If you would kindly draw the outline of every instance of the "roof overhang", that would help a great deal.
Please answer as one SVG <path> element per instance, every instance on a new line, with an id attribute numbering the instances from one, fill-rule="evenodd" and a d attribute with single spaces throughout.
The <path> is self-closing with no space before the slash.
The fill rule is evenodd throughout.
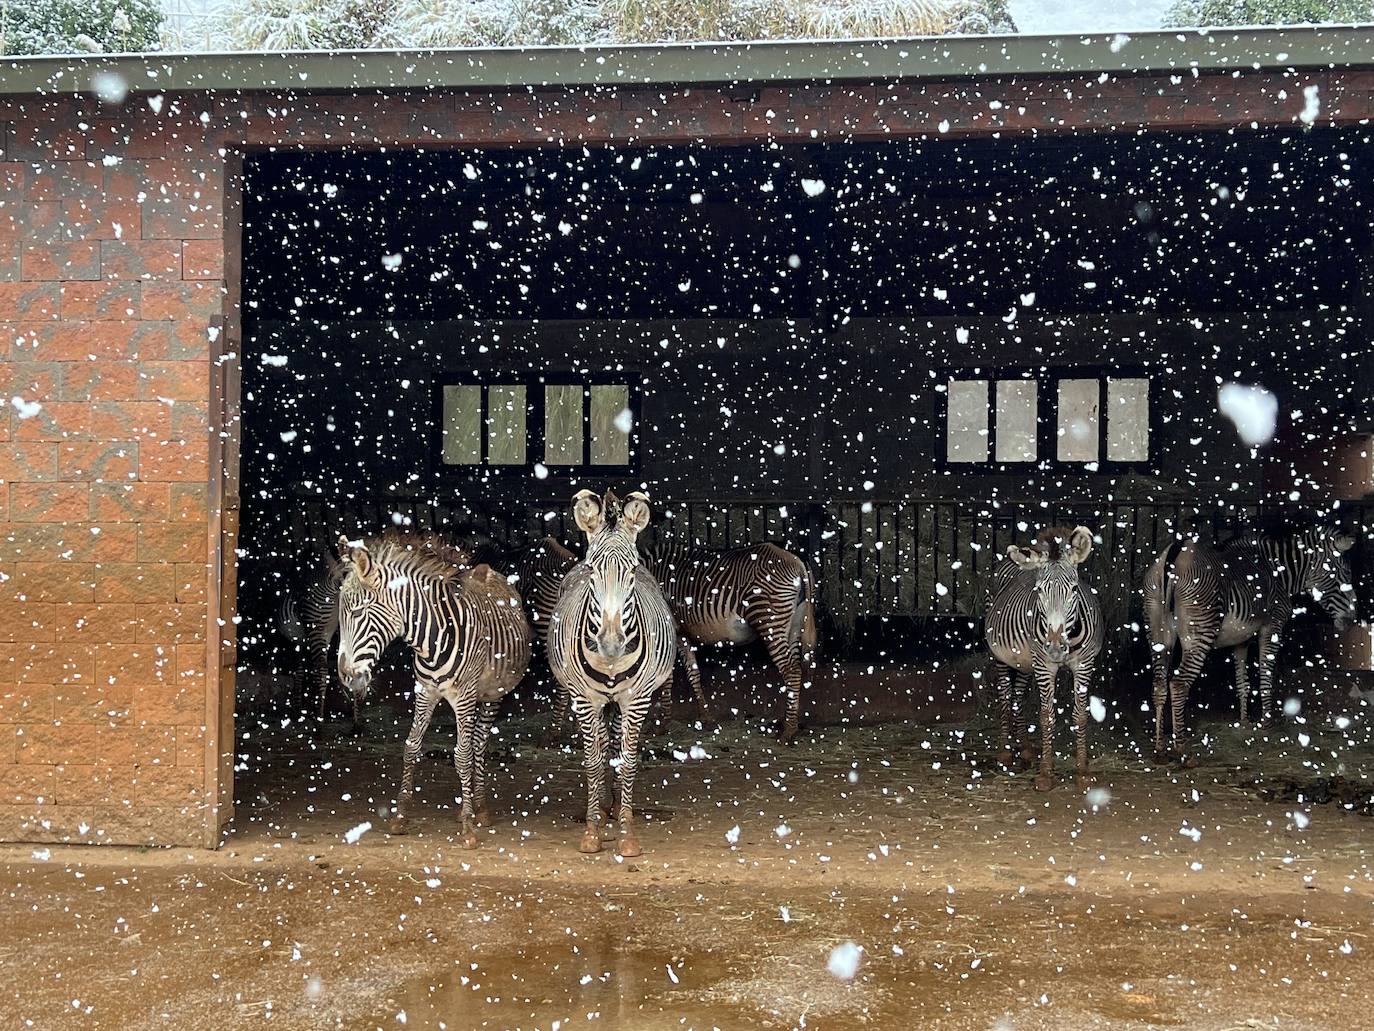
<path id="1" fill-rule="evenodd" d="M 464 89 L 818 82 L 1189 72 L 1334 69 L 1374 65 L 1374 25 L 1353 26 L 1182 30 L 1074 36 L 1001 35 L 953 36 L 866 40 L 385 51 L 316 51 L 65 56 L 0 59 L 0 94 L 66 94 L 90 92 L 97 73 L 116 72 L 134 92 L 267 91 L 313 92 L 441 88 Z"/>

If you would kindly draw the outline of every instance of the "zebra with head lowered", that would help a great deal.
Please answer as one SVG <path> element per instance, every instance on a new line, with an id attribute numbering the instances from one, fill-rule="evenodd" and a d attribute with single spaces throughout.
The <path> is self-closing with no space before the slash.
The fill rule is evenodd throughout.
<path id="1" fill-rule="evenodd" d="M 1000 716 L 1000 762 L 1009 765 L 1013 710 L 1016 715 L 1016 737 L 1022 741 L 1022 757 L 1028 764 L 1035 757 L 1027 741 L 1021 693 L 1032 676 L 1039 692 L 1042 746 L 1035 788 L 1047 791 L 1052 785 L 1055 686 L 1061 667 L 1070 670 L 1073 682 L 1076 771 L 1080 786 L 1089 781 L 1086 733 L 1089 688 L 1104 638 L 1104 628 L 1095 591 L 1080 578 L 1079 566 L 1090 555 L 1094 541 L 1090 530 L 1081 526 L 1071 529 L 1057 526 L 1040 532 L 1031 548 L 1009 546 L 1006 559 L 997 566 L 985 614 L 985 636 L 994 661 Z"/>
<path id="2" fill-rule="evenodd" d="M 1299 534 L 1280 537 L 1248 535 L 1214 549 L 1194 539 L 1177 541 L 1160 554 L 1147 573 L 1144 585 L 1144 613 L 1151 645 L 1156 760 L 1167 761 L 1165 703 L 1170 702 L 1171 740 L 1175 754 L 1190 766 L 1197 762 L 1189 753 L 1184 717 L 1188 693 L 1209 654 L 1215 647 L 1232 649 L 1241 725 L 1247 726 L 1250 688 L 1247 656 L 1250 640 L 1257 640 L 1261 726 L 1273 718 L 1273 669 L 1281 632 L 1293 613 L 1293 596 L 1304 595 L 1316 600 L 1342 630 L 1355 616 L 1356 598 L 1347 556 L 1355 538 L 1327 529 L 1311 529 Z M 1181 644 L 1182 654 L 1178 670 L 1169 677 L 1175 643 Z"/>
<path id="3" fill-rule="evenodd" d="M 685 639 L 682 653 L 691 687 L 705 721 L 711 721 L 692 644 L 745 644 L 761 639 L 783 680 L 787 706 L 780 736 L 789 743 L 798 732 L 800 701 L 805 665 L 812 659 L 817 640 L 813 582 L 809 568 L 799 557 L 770 542 L 717 551 L 678 543 L 660 543 L 644 552 L 645 562 L 663 588 Z"/>
<path id="4" fill-rule="evenodd" d="M 587 537 L 587 557 L 566 576 L 548 628 L 547 655 L 554 676 L 567 692 L 582 735 L 587 792 L 586 828 L 579 849 L 587 854 L 601 851 L 600 827 L 609 810 L 608 764 L 611 743 L 603 710 L 614 702 L 620 713 L 620 748 L 619 855 L 630 857 L 642 854 L 633 821 L 633 792 L 638 769 L 641 731 L 655 691 L 670 680 L 677 651 L 677 630 L 671 610 L 654 577 L 644 565 L 635 541 L 650 519 L 649 499 L 640 492 L 631 493 L 622 505 L 611 491 L 603 499 L 584 489 L 573 498 L 573 517 Z"/>
<path id="5" fill-rule="evenodd" d="M 455 762 L 461 780 L 463 848 L 477 847 L 475 827 L 490 823 L 485 796 L 485 746 L 502 697 L 518 683 L 529 665 L 532 635 L 517 594 L 504 577 L 484 565 L 458 570 L 439 553 L 385 542 L 373 552 L 365 545 L 352 545 L 342 536 L 338 543 L 347 568 L 339 589 L 339 675 L 356 697 L 367 694 L 376 662 L 389 644 L 402 638 L 413 648 L 416 683 L 413 724 L 404 746 L 403 779 L 390 832 L 404 833 L 423 738 L 440 697 L 453 708 L 457 726 Z"/>
<path id="6" fill-rule="evenodd" d="M 317 701 L 317 717 L 322 723 L 326 714 L 328 696 L 335 666 L 330 661 L 331 647 L 339 629 L 338 592 L 348 567 L 332 550 L 322 549 L 310 574 L 299 587 L 282 593 L 278 613 L 279 624 L 286 638 L 303 646 L 305 661 L 304 679 L 307 687 L 313 686 Z M 472 565 L 471 553 L 443 534 L 388 530 L 382 534 L 367 538 L 366 543 L 374 550 L 385 542 L 410 550 L 425 549 L 448 563 L 455 571 Z M 360 729 L 363 697 L 350 692 L 353 730 Z"/>

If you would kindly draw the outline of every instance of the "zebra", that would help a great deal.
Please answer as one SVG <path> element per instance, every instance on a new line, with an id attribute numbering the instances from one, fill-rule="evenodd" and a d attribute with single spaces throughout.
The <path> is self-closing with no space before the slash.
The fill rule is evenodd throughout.
<path id="1" fill-rule="evenodd" d="M 520 594 L 533 628 L 537 644 L 546 653 L 548 630 L 552 613 L 558 599 L 564 577 L 578 562 L 578 557 L 552 536 L 547 536 L 536 543 L 503 555 L 496 561 L 497 567 L 511 578 Z M 554 718 L 543 743 L 550 745 L 556 742 L 569 714 L 569 694 L 555 683 Z"/>
<path id="2" fill-rule="evenodd" d="M 633 822 L 633 798 L 643 723 L 655 692 L 671 679 L 677 648 L 677 628 L 667 601 L 650 571 L 644 566 L 635 541 L 650 519 L 649 499 L 641 492 L 630 493 L 623 503 L 609 490 L 602 499 L 584 488 L 572 498 L 574 520 L 587 537 L 586 558 L 567 575 L 551 617 L 547 639 L 547 655 L 553 675 L 571 697 L 571 705 L 582 733 L 587 791 L 586 829 L 579 847 L 584 854 L 601 850 L 600 826 L 609 815 L 608 752 L 611 743 L 603 710 L 614 702 L 620 711 L 620 751 L 619 854 L 625 858 L 642 854 Z"/>
<path id="3" fill-rule="evenodd" d="M 1008 766 L 1011 761 L 1010 741 L 1014 711 L 1017 737 L 1022 741 L 1022 759 L 1029 764 L 1035 756 L 1025 739 L 1026 729 L 1021 695 L 1032 676 L 1039 691 L 1042 746 L 1035 789 L 1043 791 L 1052 787 L 1054 698 L 1059 669 L 1068 668 L 1073 680 L 1077 781 L 1081 787 L 1090 783 L 1086 737 L 1089 687 L 1104 640 L 1104 628 L 1095 591 L 1081 579 L 1079 567 L 1091 553 L 1094 538 L 1088 527 L 1052 527 L 1038 534 L 1032 547 L 1008 546 L 1005 560 L 997 566 L 985 613 L 985 637 L 993 658 L 999 702 L 1000 732 L 999 761 Z"/>
<path id="4" fill-rule="evenodd" d="M 680 543 L 661 543 L 643 552 L 646 565 L 662 585 L 685 640 L 681 651 L 692 691 L 706 723 L 714 722 L 703 692 L 694 644 L 746 644 L 761 638 L 775 667 L 782 677 L 787 705 L 780 736 L 784 742 L 793 742 L 798 731 L 800 699 L 805 664 L 811 661 L 817 641 L 813 581 L 809 568 L 800 558 L 772 542 L 720 550 L 690 547 Z"/>
<path id="5" fill-rule="evenodd" d="M 416 765 L 421 756 L 423 738 L 441 696 L 454 710 L 457 727 L 455 762 L 461 781 L 462 846 L 476 848 L 475 827 L 491 822 L 485 796 L 485 746 L 501 700 L 525 674 L 530 660 L 532 633 L 517 594 L 505 578 L 485 564 L 459 570 L 442 552 L 385 541 L 373 552 L 365 542 L 354 546 L 341 535 L 338 548 L 348 568 L 339 589 L 339 676 L 356 698 L 367 695 L 376 662 L 390 642 L 402 637 L 413 648 L 416 683 L 413 723 L 405 743 L 402 784 L 390 828 L 392 834 L 405 834 Z"/>
<path id="6" fill-rule="evenodd" d="M 322 723 L 326 716 L 328 694 L 334 677 L 329 655 L 339 626 L 338 607 L 338 591 L 346 572 L 346 564 L 332 551 L 325 549 L 318 554 L 319 563 L 300 589 L 283 592 L 278 607 L 278 622 L 284 636 L 303 647 L 305 658 L 305 686 L 313 685 L 317 702 L 317 719 Z M 374 549 L 384 540 L 408 548 L 429 550 L 442 557 L 457 569 L 472 565 L 470 551 L 438 533 L 425 534 L 388 530 L 367 540 Z M 361 709 L 363 698 L 351 694 L 352 712 L 352 727 L 355 732 L 361 727 Z"/>
<path id="7" fill-rule="evenodd" d="M 1151 648 L 1156 761 L 1168 761 L 1165 739 L 1165 702 L 1170 701 L 1171 742 L 1175 754 L 1187 765 L 1196 765 L 1196 757 L 1188 754 L 1185 715 L 1187 696 L 1209 653 L 1216 648 L 1231 648 L 1242 728 L 1249 725 L 1249 693 L 1248 649 L 1251 639 L 1258 641 L 1259 725 L 1267 725 L 1273 717 L 1273 669 L 1281 633 L 1292 614 L 1294 595 L 1312 596 L 1342 630 L 1355 618 L 1356 597 L 1347 556 L 1355 538 L 1326 528 L 1315 528 L 1279 538 L 1250 533 L 1214 549 L 1193 538 L 1175 541 L 1154 561 L 1144 580 L 1144 612 Z M 1178 670 L 1170 677 L 1174 645 L 1181 642 L 1182 655 Z"/>
<path id="8" fill-rule="evenodd" d="M 330 656 L 332 641 L 338 630 L 337 594 L 346 570 L 344 563 L 331 553 L 324 553 L 318 566 L 302 588 L 283 592 L 279 602 L 278 621 L 284 636 L 303 648 L 305 661 L 304 681 L 307 687 L 313 685 L 317 700 L 317 719 L 324 721 L 328 693 L 332 679 Z M 353 699 L 353 723 L 356 728 L 360 721 L 360 701 Z"/>

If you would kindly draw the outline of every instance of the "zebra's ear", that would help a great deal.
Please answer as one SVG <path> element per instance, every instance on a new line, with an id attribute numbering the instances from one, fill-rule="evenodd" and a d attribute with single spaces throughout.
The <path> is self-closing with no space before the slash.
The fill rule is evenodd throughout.
<path id="1" fill-rule="evenodd" d="M 618 525 L 622 525 L 631 536 L 636 537 L 647 527 L 651 515 L 648 496 L 641 492 L 635 491 L 628 495 L 624 503 Z"/>
<path id="2" fill-rule="evenodd" d="M 590 537 L 601 530 L 605 520 L 605 515 L 602 503 L 592 491 L 584 489 L 574 495 L 572 506 L 575 521 L 580 529 Z"/>
<path id="3" fill-rule="evenodd" d="M 1015 545 L 1009 545 L 1006 553 L 1007 557 L 1021 568 L 1031 568 L 1044 564 L 1045 556 L 1043 552 L 1032 548 L 1025 548 Z"/>
<path id="4" fill-rule="evenodd" d="M 1082 526 L 1078 526 L 1071 533 L 1066 550 L 1066 556 L 1072 564 L 1080 564 L 1087 559 L 1093 549 L 1093 534 L 1089 528 Z"/>
<path id="5" fill-rule="evenodd" d="M 1353 536 L 1346 534 L 1335 534 L 1332 539 L 1332 545 L 1338 553 L 1348 552 L 1356 543 Z"/>

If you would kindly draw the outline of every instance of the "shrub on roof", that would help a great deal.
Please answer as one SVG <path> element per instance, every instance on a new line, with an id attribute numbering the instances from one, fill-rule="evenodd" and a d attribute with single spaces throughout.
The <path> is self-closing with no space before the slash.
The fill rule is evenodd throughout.
<path id="1" fill-rule="evenodd" d="M 1364 23 L 1374 19 L 1374 4 L 1366 0 L 1176 0 L 1164 16 L 1164 27 L 1178 27 L 1347 23 Z"/>
<path id="2" fill-rule="evenodd" d="M 0 5 L 0 53 L 8 55 L 73 54 L 91 52 L 142 52 L 157 49 L 163 14 L 158 0 L 12 0 Z"/>

